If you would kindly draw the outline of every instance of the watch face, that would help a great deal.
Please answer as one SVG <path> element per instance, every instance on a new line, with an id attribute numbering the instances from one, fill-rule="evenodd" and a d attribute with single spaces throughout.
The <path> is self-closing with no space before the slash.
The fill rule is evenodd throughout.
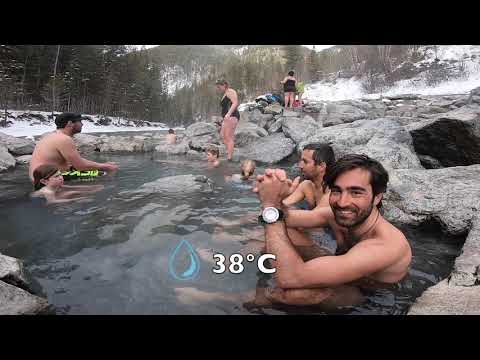
<path id="1" fill-rule="evenodd" d="M 265 222 L 269 223 L 273 223 L 277 221 L 279 217 L 279 213 L 277 209 L 273 207 L 268 207 L 263 210 L 262 216 Z"/>

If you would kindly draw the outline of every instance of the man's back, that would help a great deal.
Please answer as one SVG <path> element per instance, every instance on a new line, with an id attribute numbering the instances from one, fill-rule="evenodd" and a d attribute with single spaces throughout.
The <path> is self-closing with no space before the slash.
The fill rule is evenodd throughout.
<path id="1" fill-rule="evenodd" d="M 166 135 L 166 139 L 168 144 L 175 144 L 176 142 L 176 134 L 171 133 Z"/>
<path id="2" fill-rule="evenodd" d="M 29 169 L 29 176 L 33 181 L 33 171 L 39 166 L 43 164 L 52 164 L 56 166 L 61 170 L 69 170 L 69 165 L 62 155 L 60 151 L 62 144 L 66 141 L 74 141 L 69 136 L 56 131 L 47 135 L 37 143 L 32 156 Z"/>

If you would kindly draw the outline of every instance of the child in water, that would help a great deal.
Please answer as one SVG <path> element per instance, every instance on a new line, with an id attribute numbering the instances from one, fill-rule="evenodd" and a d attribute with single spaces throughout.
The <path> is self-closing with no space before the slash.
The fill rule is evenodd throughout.
<path id="1" fill-rule="evenodd" d="M 71 186 L 64 185 L 64 180 L 61 172 L 57 167 L 48 164 L 44 164 L 35 169 L 33 174 L 35 191 L 31 195 L 31 197 L 42 197 L 47 200 L 47 204 L 71 202 L 71 201 L 88 199 L 85 195 L 97 192 L 103 189 L 103 185 Z"/>
<path id="2" fill-rule="evenodd" d="M 251 160 L 244 160 L 241 164 L 241 173 L 239 174 L 234 174 L 230 176 L 226 176 L 225 179 L 226 181 L 241 182 L 254 180 L 253 175 L 255 171 L 256 165 L 255 161 Z"/>
<path id="3" fill-rule="evenodd" d="M 212 145 L 211 145 L 206 148 L 207 159 L 209 167 L 209 168 L 213 167 L 217 167 L 220 165 L 219 156 L 219 150 L 216 146 Z"/>

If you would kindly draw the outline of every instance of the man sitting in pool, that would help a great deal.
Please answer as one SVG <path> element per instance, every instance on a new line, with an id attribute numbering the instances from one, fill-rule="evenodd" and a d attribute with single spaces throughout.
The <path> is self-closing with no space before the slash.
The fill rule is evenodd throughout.
<path id="1" fill-rule="evenodd" d="M 92 194 L 103 189 L 103 185 L 87 186 L 70 186 L 64 185 L 63 176 L 57 167 L 47 164 L 43 164 L 36 168 L 33 173 L 34 179 L 34 186 L 35 190 L 31 195 L 31 197 L 41 197 L 46 199 L 48 204 L 70 202 L 76 200 L 84 200 L 89 198 L 83 195 Z"/>
<path id="2" fill-rule="evenodd" d="M 287 206 L 291 206 L 305 200 L 310 210 L 318 206 L 328 206 L 328 200 L 329 190 L 323 187 L 323 182 L 324 176 L 328 168 L 335 162 L 335 158 L 333 149 L 329 144 L 319 143 L 312 143 L 306 145 L 303 149 L 299 163 L 299 167 L 303 176 L 303 180 L 293 192 L 282 201 L 283 205 Z"/>
<path id="3" fill-rule="evenodd" d="M 276 255 L 276 268 L 275 279 L 278 286 L 266 296 L 269 301 L 291 304 L 305 304 L 322 302 L 340 305 L 346 294 L 352 294 L 353 289 L 350 285 L 368 286 L 374 284 L 391 284 L 399 282 L 407 275 L 412 256 L 410 245 L 402 232 L 382 217 L 379 210 L 388 182 L 388 173 L 380 163 L 364 155 L 353 154 L 342 157 L 326 172 L 325 183 L 330 189 L 329 207 L 318 207 L 313 210 L 286 210 L 282 217 L 282 201 L 296 183 L 289 180 L 283 170 L 268 170 L 264 176 L 258 176 L 257 191 L 263 208 L 261 221 L 265 223 L 265 232 L 267 252 Z M 323 256 L 306 261 L 295 251 L 296 240 L 287 235 L 287 226 L 307 228 L 328 226 L 334 231 L 337 244 L 336 255 Z"/>
<path id="4" fill-rule="evenodd" d="M 388 182 L 388 173 L 380 163 L 364 155 L 353 154 L 342 157 L 326 172 L 325 183 L 330 189 L 329 207 L 318 207 L 312 210 L 289 210 L 282 205 L 282 201 L 298 184 L 298 179 L 292 181 L 286 177 L 285 171 L 278 169 L 267 169 L 264 175 L 258 176 L 256 188 L 263 210 L 259 220 L 264 223 L 267 253 L 275 254 L 275 288 L 257 288 L 254 305 L 267 306 L 276 303 L 292 305 L 316 305 L 325 309 L 356 305 L 364 299 L 358 288 L 381 286 L 398 283 L 407 275 L 412 257 L 410 245 L 402 232 L 382 217 L 379 210 Z M 287 234 L 287 226 L 304 228 L 319 227 L 330 227 L 334 232 L 337 244 L 337 253 L 307 259 L 295 249 L 299 240 Z M 187 302 L 193 298 L 200 300 L 213 300 L 217 298 L 236 301 L 238 297 L 217 293 L 205 293 L 195 289 L 185 288 L 176 290 L 180 301 Z M 251 294 L 242 294 L 240 298 L 246 301 Z"/>
<path id="5" fill-rule="evenodd" d="M 167 133 L 166 138 L 167 144 L 175 144 L 177 139 L 177 135 L 176 135 L 174 130 L 170 128 L 168 131 L 168 135 Z"/>
<path id="6" fill-rule="evenodd" d="M 47 135 L 36 144 L 29 167 L 29 176 L 32 182 L 34 181 L 33 174 L 35 169 L 44 164 L 50 164 L 60 169 L 64 174 L 64 178 L 67 171 L 73 170 L 68 178 L 75 178 L 83 176 L 90 177 L 98 176 L 101 172 L 97 171 L 113 172 L 117 170 L 118 166 L 113 162 L 99 163 L 82 158 L 79 153 L 72 138 L 75 134 L 80 133 L 82 129 L 82 118 L 80 114 L 68 113 L 62 113 L 56 117 L 55 121 L 57 128 L 55 132 Z"/>

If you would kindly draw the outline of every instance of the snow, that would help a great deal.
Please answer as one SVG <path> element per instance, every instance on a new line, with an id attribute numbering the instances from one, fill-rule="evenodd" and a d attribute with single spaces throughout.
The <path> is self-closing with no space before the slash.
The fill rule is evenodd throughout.
<path id="1" fill-rule="evenodd" d="M 26 137 L 38 136 L 56 129 L 54 122 L 50 121 L 49 123 L 37 124 L 32 125 L 31 121 L 35 122 L 37 120 L 33 118 L 26 120 L 17 120 L 10 117 L 8 120 L 12 122 L 13 124 L 6 128 L 0 127 L 0 132 L 17 137 L 25 136 Z M 123 132 L 154 131 L 168 130 L 170 127 L 162 126 L 141 126 L 143 127 L 129 126 L 124 125 L 129 121 L 119 118 L 112 118 L 112 125 L 96 125 L 86 120 L 83 121 L 82 133 L 100 133 Z M 35 114 L 42 114 L 45 118 L 52 113 L 50 112 L 34 111 L 28 111 L 8 110 L 8 112 L 16 117 L 20 114 L 28 113 Z M 101 116 L 95 115 L 83 115 L 88 116 L 93 120 L 97 122 Z M 0 112 L 0 121 L 3 121 L 3 113 Z M 185 130 L 181 127 L 176 127 L 175 130 Z"/>
<path id="2" fill-rule="evenodd" d="M 335 83 L 325 82 L 319 82 L 312 84 L 306 86 L 303 98 L 306 100 L 319 101 L 323 100 L 328 101 L 334 101 L 363 98 L 368 98 L 372 99 L 403 94 L 434 95 L 465 94 L 469 92 L 473 89 L 480 86 L 480 46 L 476 45 L 443 45 L 437 47 L 437 54 L 440 64 L 449 64 L 453 60 L 458 62 L 450 65 L 450 66 L 458 68 L 460 61 L 465 68 L 464 77 L 443 81 L 432 87 L 427 85 L 426 73 L 421 73 L 415 78 L 398 81 L 390 88 L 382 92 L 368 94 L 363 88 L 361 78 L 354 77 L 347 79 L 342 78 L 337 79 Z M 425 54 L 425 59 L 414 64 L 415 66 L 419 67 L 433 63 L 435 60 L 435 52 L 433 47 L 430 46 L 419 49 Z"/>

